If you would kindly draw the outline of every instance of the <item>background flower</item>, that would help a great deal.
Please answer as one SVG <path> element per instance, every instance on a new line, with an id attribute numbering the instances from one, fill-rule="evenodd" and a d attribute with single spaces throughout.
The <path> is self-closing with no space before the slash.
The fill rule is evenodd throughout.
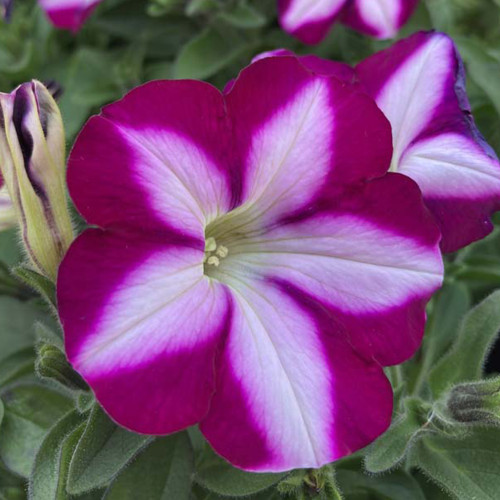
<path id="1" fill-rule="evenodd" d="M 54 26 L 61 29 L 66 29 L 74 32 L 78 31 L 86 20 L 97 6 L 103 0 L 39 0 L 40 5 L 44 9 Z"/>
<path id="2" fill-rule="evenodd" d="M 418 0 L 279 0 L 280 23 L 285 30 L 305 43 L 312 44 L 318 43 L 326 36 L 335 20 L 339 19 L 346 24 L 363 33 L 382 39 L 391 38 L 395 36 L 400 28 L 406 23 L 418 4 Z"/>
<path id="3" fill-rule="evenodd" d="M 165 435 L 201 421 L 201 430 L 219 454 L 241 468 L 258 471 L 280 471 L 300 467 L 318 467 L 368 444 L 388 426 L 392 411 L 392 392 L 381 366 L 402 362 L 413 354 L 422 339 L 427 299 L 441 285 L 442 265 L 438 247 L 439 233 L 422 203 L 418 188 L 411 180 L 396 174 L 383 177 L 392 155 L 389 124 L 370 98 L 335 79 L 311 74 L 293 58 L 272 58 L 257 62 L 243 71 L 226 97 L 208 85 L 190 81 L 162 81 L 140 87 L 90 120 L 78 139 L 70 159 L 69 184 L 72 197 L 88 223 L 101 228 L 88 230 L 75 241 L 62 265 L 58 281 L 58 301 L 70 361 L 92 387 L 105 410 L 124 427 L 145 433 Z"/>

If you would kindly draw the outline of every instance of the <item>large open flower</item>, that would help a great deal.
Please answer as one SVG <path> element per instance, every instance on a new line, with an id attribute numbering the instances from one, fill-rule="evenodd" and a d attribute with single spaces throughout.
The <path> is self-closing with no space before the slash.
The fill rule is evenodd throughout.
<path id="1" fill-rule="evenodd" d="M 385 39 L 394 37 L 398 31 L 408 20 L 418 4 L 418 0 L 279 0 L 279 7 L 280 23 L 285 30 L 305 43 L 312 44 L 320 42 L 326 36 L 335 20 L 341 19 L 344 23 L 361 32 L 378 38 Z"/>
<path id="2" fill-rule="evenodd" d="M 70 30 L 74 32 L 78 31 L 86 20 L 92 13 L 97 6 L 103 0 L 39 0 L 40 5 L 45 11 L 50 20 L 57 28 Z"/>
<path id="3" fill-rule="evenodd" d="M 284 57 L 261 60 L 243 71 L 227 96 L 205 83 L 193 81 L 158 81 L 139 87 L 86 124 L 71 153 L 68 176 L 70 193 L 91 227 L 74 242 L 61 266 L 58 281 L 58 302 L 69 360 L 91 386 L 103 407 L 118 423 L 139 433 L 167 434 L 197 423 L 216 451 L 237 466 L 258 472 L 321 466 L 368 444 L 389 426 L 393 394 L 381 366 L 402 362 L 414 353 L 422 338 L 426 302 L 442 281 L 442 263 L 438 246 L 439 232 L 423 204 L 417 185 L 405 176 L 386 173 L 392 155 L 390 125 L 370 97 L 333 78 L 309 73 L 296 59 Z"/>

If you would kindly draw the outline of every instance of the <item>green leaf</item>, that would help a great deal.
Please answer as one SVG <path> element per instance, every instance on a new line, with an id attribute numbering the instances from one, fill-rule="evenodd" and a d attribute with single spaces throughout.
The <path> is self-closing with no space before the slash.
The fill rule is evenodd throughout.
<path id="1" fill-rule="evenodd" d="M 13 298 L 0 296 L 0 362 L 12 354 L 17 351 L 33 345 L 34 341 L 34 323 L 45 318 L 43 311 L 33 302 L 22 302 Z"/>
<path id="2" fill-rule="evenodd" d="M 272 487 L 288 475 L 286 473 L 276 474 L 267 473 L 261 474 L 246 472 L 232 466 L 224 460 L 216 455 L 211 450 L 207 449 L 201 463 L 197 465 L 195 476 L 195 481 L 208 490 L 223 496 L 236 497 L 242 497 L 258 493 Z"/>
<path id="3" fill-rule="evenodd" d="M 33 375 L 34 369 L 35 351 L 33 347 L 28 347 L 12 354 L 0 362 L 0 387 L 7 385 L 13 381 L 28 375 Z"/>
<path id="4" fill-rule="evenodd" d="M 65 396 L 46 387 L 35 384 L 20 384 L 3 390 L 0 394 L 5 407 L 4 419 L 0 428 L 0 458 L 9 469 L 20 476 L 28 477 L 32 468 L 35 455 L 47 432 L 53 424 L 69 411 L 72 405 L 70 400 Z"/>
<path id="5" fill-rule="evenodd" d="M 500 428 L 478 428 L 472 433 L 463 438 L 459 439 L 444 435 L 430 434 L 425 437 L 413 447 L 411 460 L 413 465 L 417 466 L 423 473 L 437 483 L 444 487 L 459 500 L 469 499 L 480 500 L 497 500 L 500 489 L 500 449 L 498 445 L 500 441 Z"/>
<path id="6" fill-rule="evenodd" d="M 13 269 L 13 273 L 19 280 L 38 293 L 56 310 L 56 292 L 55 285 L 51 280 L 31 269 L 22 265 Z"/>
<path id="7" fill-rule="evenodd" d="M 432 307 L 428 320 L 424 339 L 421 351 L 406 368 L 409 373 L 416 372 L 417 374 L 413 381 L 410 375 L 409 391 L 414 394 L 419 395 L 425 386 L 430 371 L 449 349 L 455 340 L 462 320 L 465 315 L 470 308 L 471 302 L 470 294 L 466 286 L 462 283 L 452 283 L 444 286 L 433 298 Z"/>
<path id="8" fill-rule="evenodd" d="M 157 439 L 138 455 L 134 460 L 112 483 L 103 498 L 107 500 L 135 500 L 139 498 L 144 498 L 150 500 L 190 500 L 191 478 L 194 468 L 194 459 L 190 439 L 185 431 L 165 438 Z"/>
<path id="9" fill-rule="evenodd" d="M 248 49 L 248 44 L 241 36 L 238 31 L 227 25 L 224 29 L 213 26 L 207 28 L 188 42 L 179 52 L 174 69 L 175 78 L 182 79 L 206 79 L 226 66 Z"/>
<path id="10" fill-rule="evenodd" d="M 4 231 L 0 231 L 0 260 L 9 267 L 17 265 L 22 259 L 20 248 L 18 243 L 19 239 L 17 235 L 17 231 L 14 229 Z"/>
<path id="11" fill-rule="evenodd" d="M 29 500 L 67 500 L 67 495 L 65 486 L 71 457 L 82 432 L 83 432 L 82 418 L 77 412 L 71 412 L 54 425 L 45 438 L 36 456 L 29 484 Z"/>
<path id="12" fill-rule="evenodd" d="M 337 481 L 347 500 L 426 500 L 426 498 L 418 482 L 406 472 L 401 470 L 395 471 L 390 474 L 375 476 L 368 475 L 356 470 L 344 470 L 341 468 L 336 471 Z M 428 500 L 435 500 L 430 498 Z"/>
<path id="13" fill-rule="evenodd" d="M 451 350 L 435 367 L 430 374 L 429 381 L 433 394 L 436 399 L 451 386 L 461 382 L 472 381 L 481 378 L 485 359 L 495 339 L 500 328 L 500 291 L 497 291 L 468 313 L 462 324 L 456 340 Z"/>
<path id="14" fill-rule="evenodd" d="M 81 494 L 107 485 L 152 439 L 151 437 L 132 433 L 116 425 L 97 404 L 92 411 L 85 429 L 78 443 L 70 465 L 67 488 L 70 494 Z"/>
<path id="15" fill-rule="evenodd" d="M 423 425 L 427 422 L 427 416 L 430 408 L 420 400 L 413 398 L 404 401 L 404 412 L 391 426 L 388 431 L 376 440 L 367 450 L 365 461 L 365 466 L 368 471 L 372 473 L 381 473 L 396 467 L 405 458 L 405 454 L 413 443 L 417 436 L 421 434 Z"/>
<path id="16" fill-rule="evenodd" d="M 256 9 L 245 1 L 241 1 L 231 9 L 223 11 L 219 16 L 219 18 L 224 20 L 229 24 L 238 28 L 246 29 L 263 27 L 266 22 L 266 18 Z"/>
<path id="17" fill-rule="evenodd" d="M 490 99 L 500 115 L 500 89 L 498 85 L 498 78 L 500 74 L 500 59 L 490 54 L 487 46 L 484 42 L 468 37 L 457 37 L 456 41 L 458 45 L 460 53 L 464 60 L 467 70 L 468 77 L 476 83 Z"/>

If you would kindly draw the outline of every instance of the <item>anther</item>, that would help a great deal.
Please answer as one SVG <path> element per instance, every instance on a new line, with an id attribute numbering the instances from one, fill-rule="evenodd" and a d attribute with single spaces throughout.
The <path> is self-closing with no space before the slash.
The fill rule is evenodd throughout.
<path id="1" fill-rule="evenodd" d="M 229 252 L 226 246 L 221 245 L 217 248 L 216 253 L 216 255 L 222 258 L 228 257 L 227 256 Z"/>
<path id="2" fill-rule="evenodd" d="M 212 265 L 216 267 L 217 267 L 220 265 L 220 261 L 219 258 L 213 255 L 208 258 L 207 263 L 208 265 Z"/>

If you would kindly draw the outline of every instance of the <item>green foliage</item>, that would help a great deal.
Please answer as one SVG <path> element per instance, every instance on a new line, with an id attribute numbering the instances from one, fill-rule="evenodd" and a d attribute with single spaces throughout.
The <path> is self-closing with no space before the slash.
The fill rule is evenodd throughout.
<path id="1" fill-rule="evenodd" d="M 235 498 L 240 497 L 245 497 L 268 489 L 277 483 L 287 475 L 285 474 L 256 474 L 242 471 L 233 467 L 219 457 L 206 446 L 204 452 L 196 468 L 195 481 L 208 490 L 223 496 Z"/>
<path id="2" fill-rule="evenodd" d="M 128 468 L 121 472 L 108 488 L 103 498 L 107 500 L 134 500 L 142 497 L 151 500 L 189 500 L 191 492 L 191 478 L 194 468 L 194 458 L 191 443 L 186 432 L 182 432 L 168 437 L 155 440 L 143 451 L 137 456 Z"/>
<path id="3" fill-rule="evenodd" d="M 411 463 L 418 468 L 426 475 L 460 499 L 495 500 L 498 496 L 498 492 L 500 488 L 500 471 L 499 467 L 500 451 L 498 445 L 500 438 L 500 429 L 494 428 L 479 428 L 464 437 L 448 436 L 440 434 L 429 434 L 413 448 L 411 456 Z"/>
<path id="4" fill-rule="evenodd" d="M 41 444 L 47 431 L 65 413 L 71 409 L 71 401 L 64 395 L 35 383 L 21 383 L 11 386 L 7 386 L 0 392 L 0 396 L 4 406 L 4 415 L 0 430 L 0 460 L 13 472 L 24 477 L 28 477 L 31 471 L 36 452 Z"/>
<path id="5" fill-rule="evenodd" d="M 497 336 L 500 329 L 500 291 L 493 294 L 468 314 L 463 323 L 452 349 L 432 370 L 429 376 L 430 386 L 435 397 L 439 397 L 447 388 L 456 383 L 475 380 L 481 378 L 486 356 Z"/>
<path id="6" fill-rule="evenodd" d="M 117 426 L 104 412 L 99 406 L 95 405 L 89 417 L 82 435 L 75 448 L 69 467 L 67 486 L 67 491 L 71 494 L 82 494 L 106 486 L 153 438 L 133 433 Z"/>

